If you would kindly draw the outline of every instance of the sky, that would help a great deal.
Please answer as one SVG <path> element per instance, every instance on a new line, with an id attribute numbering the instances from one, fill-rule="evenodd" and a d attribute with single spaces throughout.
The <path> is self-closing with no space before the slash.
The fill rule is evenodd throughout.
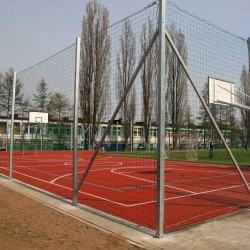
<path id="1" fill-rule="evenodd" d="M 81 36 L 81 24 L 84 13 L 87 0 L 0 0 L 0 73 L 6 72 L 11 67 L 18 72 L 27 68 L 64 49 L 74 43 L 77 36 Z M 250 0 L 172 0 L 172 2 L 194 14 L 236 35 L 247 39 L 250 35 L 249 20 Z M 109 11 L 111 24 L 116 22 L 141 9 L 154 1 L 152 0 L 99 0 Z"/>

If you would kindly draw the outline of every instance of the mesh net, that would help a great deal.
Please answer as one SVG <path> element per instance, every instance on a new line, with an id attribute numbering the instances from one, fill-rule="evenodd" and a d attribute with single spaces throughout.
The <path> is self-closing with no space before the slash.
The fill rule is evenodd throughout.
<path id="1" fill-rule="evenodd" d="M 242 82 L 241 74 L 248 63 L 248 54 L 246 40 L 236 36 L 194 15 L 169 1 L 167 7 L 167 29 L 184 63 L 188 69 L 187 74 L 168 39 L 167 44 L 167 79 L 166 120 L 174 134 L 188 125 L 188 129 L 192 129 L 197 136 L 197 146 L 199 150 L 198 162 L 189 161 L 194 157 L 187 157 L 185 162 L 171 161 L 166 161 L 165 212 L 165 223 L 164 230 L 167 231 L 221 215 L 249 206 L 249 193 L 243 179 L 224 144 L 219 132 L 224 136 L 226 146 L 242 148 L 244 137 L 243 127 L 241 130 L 241 110 L 226 105 L 208 104 L 208 81 L 209 77 L 233 83 L 235 89 L 240 89 Z M 244 159 L 248 153 L 241 154 L 242 150 L 232 149 L 232 154 L 236 159 L 247 182 L 250 180 L 248 170 L 243 166 L 250 166 Z M 207 104 L 214 119 L 219 127 L 219 131 L 214 126 L 197 93 L 198 91 Z M 181 208 L 185 207 L 185 213 Z M 179 149 L 174 153 L 178 154 Z"/>
<path id="2" fill-rule="evenodd" d="M 72 190 L 71 192 L 72 181 L 71 174 L 69 174 L 68 169 L 72 169 L 72 153 L 64 151 L 72 148 L 72 133 L 74 94 L 75 68 L 75 54 L 76 46 L 74 44 L 39 63 L 23 71 L 17 73 L 17 79 L 22 85 L 22 98 L 20 101 L 16 100 L 16 105 L 15 110 L 18 115 L 16 118 L 16 124 L 18 131 L 14 136 L 14 143 L 13 148 L 14 152 L 13 161 L 13 178 L 35 186 L 39 188 L 67 198 L 72 199 Z M 29 112 L 38 112 L 34 114 L 43 113 L 43 115 L 39 115 L 29 122 Z M 65 188 L 61 183 L 56 183 L 57 178 L 62 178 L 64 182 L 68 182 L 69 187 Z M 44 112 L 49 114 L 47 125 L 41 119 L 45 119 Z M 53 184 L 48 187 L 48 183 Z"/>
<path id="3" fill-rule="evenodd" d="M 158 61 L 159 41 L 152 39 L 157 35 L 159 10 L 158 1 L 150 5 L 117 23 L 109 25 L 106 15 L 102 20 L 103 28 L 95 18 L 90 22 L 84 16 L 83 23 L 81 50 L 79 104 L 76 108 L 79 114 L 77 143 L 78 151 L 77 177 L 78 183 L 78 202 L 89 207 L 148 229 L 156 231 L 159 218 L 157 207 L 159 195 L 157 173 L 158 121 L 162 114 L 157 112 L 158 98 Z M 166 134 L 165 143 L 167 156 L 165 160 L 164 179 L 165 196 L 164 203 L 164 232 L 174 230 L 248 207 L 250 197 L 243 178 L 249 183 L 249 151 L 242 150 L 248 139 L 247 124 L 242 121 L 250 114 L 231 106 L 208 103 L 208 81 L 209 77 L 233 83 L 235 89 L 242 90 L 246 83 L 248 56 L 246 40 L 236 36 L 182 9 L 171 2 L 167 2 L 166 28 L 171 38 L 171 42 L 166 36 L 166 56 L 164 92 L 165 122 Z M 17 74 L 21 92 L 21 98 L 16 100 L 15 110 L 18 114 L 14 123 L 14 139 L 13 178 L 68 199 L 72 199 L 73 154 L 72 150 L 74 141 L 73 132 L 75 66 L 75 55 L 76 45 L 72 46 Z M 49 113 L 48 124 L 28 123 L 28 111 Z M 8 173 L 8 151 L 1 155 L 1 174 Z M 3 148 L 9 137 L 5 136 L 0 142 Z M 0 129 L 8 134 L 8 124 L 0 127 Z M 173 43 L 182 59 L 182 64 L 173 47 Z M 199 93 L 208 107 L 210 112 L 207 112 Z M 214 126 L 214 119 L 219 129 Z M 189 69 L 187 73 L 183 64 Z M 209 159 L 209 153 L 214 153 Z"/>

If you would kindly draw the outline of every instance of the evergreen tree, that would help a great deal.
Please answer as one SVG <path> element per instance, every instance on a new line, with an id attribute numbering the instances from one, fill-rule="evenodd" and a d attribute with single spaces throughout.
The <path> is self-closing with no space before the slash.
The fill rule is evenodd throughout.
<path id="1" fill-rule="evenodd" d="M 41 112 L 48 112 L 48 106 L 49 100 L 51 96 L 51 92 L 48 91 L 47 83 L 46 83 L 44 78 L 42 78 L 38 83 L 38 84 L 36 87 L 36 93 L 33 94 L 33 99 L 34 105 L 33 107 L 34 111 Z"/>
<path id="2" fill-rule="evenodd" d="M 11 111 L 13 100 L 13 82 L 14 72 L 13 68 L 10 68 L 9 71 L 5 72 L 5 74 L 0 77 L 0 84 L 1 88 L 0 95 L 0 107 L 1 115 L 6 116 L 6 118 L 10 118 L 11 116 Z M 22 88 L 22 86 L 21 82 L 17 79 L 16 81 L 15 98 L 15 110 L 16 108 L 17 110 L 21 103 L 23 96 L 21 92 Z"/>

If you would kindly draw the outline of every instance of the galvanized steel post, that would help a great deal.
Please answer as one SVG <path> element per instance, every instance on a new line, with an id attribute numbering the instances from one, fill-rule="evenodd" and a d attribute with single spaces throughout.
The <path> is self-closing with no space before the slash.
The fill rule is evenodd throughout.
<path id="1" fill-rule="evenodd" d="M 159 67 L 158 78 L 158 126 L 157 141 L 158 145 L 157 150 L 157 210 L 156 212 L 157 216 L 157 220 L 156 237 L 160 238 L 163 234 L 164 216 L 164 210 L 165 188 L 165 172 L 164 174 L 165 166 L 165 83 L 165 60 L 166 62 L 165 55 L 165 40 L 166 42 L 165 33 L 165 24 L 166 16 L 165 18 L 166 6 L 166 0 L 160 0 L 159 3 L 160 4 L 159 9 L 159 54 L 158 63 Z"/>
<path id="2" fill-rule="evenodd" d="M 81 38 L 77 36 L 76 41 L 76 45 L 75 72 L 75 81 L 74 100 L 74 117 L 73 136 L 73 205 L 77 205 L 77 183 L 78 163 L 78 113 L 79 101 L 79 97 L 80 69 L 80 50 Z"/>
<path id="3" fill-rule="evenodd" d="M 10 153 L 9 170 L 9 179 L 12 180 L 13 156 L 13 151 L 14 133 L 14 120 L 15 104 L 15 100 L 16 82 L 16 73 L 14 70 L 13 75 L 13 82 L 12 105 L 11 120 L 10 137 Z M 8 131 L 7 132 L 8 134 Z M 8 145 L 8 142 L 7 143 Z"/>

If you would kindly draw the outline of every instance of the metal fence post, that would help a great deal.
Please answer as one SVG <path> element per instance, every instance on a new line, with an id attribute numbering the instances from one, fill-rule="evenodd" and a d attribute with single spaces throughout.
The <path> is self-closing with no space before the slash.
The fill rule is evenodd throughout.
<path id="1" fill-rule="evenodd" d="M 157 212 L 156 210 L 157 218 L 157 222 L 156 237 L 160 238 L 163 234 L 164 214 L 164 209 L 165 187 L 165 178 L 164 174 L 165 164 L 165 108 L 165 50 L 165 24 L 166 0 L 160 0 L 159 17 L 159 60 L 158 65 L 159 63 L 158 82 L 158 128 L 157 139 L 158 143 L 157 154 Z"/>
<path id="2" fill-rule="evenodd" d="M 75 68 L 75 81 L 74 100 L 74 122 L 73 141 L 73 205 L 77 205 L 77 182 L 78 162 L 78 117 L 79 97 L 79 91 L 80 63 L 80 50 L 81 38 L 77 36 L 76 41 L 76 49 Z"/>
<path id="3" fill-rule="evenodd" d="M 10 153 L 9 170 L 9 179 L 12 180 L 13 161 L 13 151 L 14 133 L 14 120 L 15 104 L 15 100 L 16 82 L 16 73 L 14 70 L 13 75 L 13 83 L 12 104 L 11 121 L 10 138 Z"/>
<path id="4" fill-rule="evenodd" d="M 248 50 L 248 59 L 249 57 L 248 66 L 248 73 L 249 81 L 248 79 L 249 83 L 248 81 L 249 87 L 249 92 L 250 90 L 250 36 L 247 40 Z M 250 120 L 249 120 L 247 125 L 248 125 L 246 129 L 247 144 L 247 148 L 250 148 Z"/>

